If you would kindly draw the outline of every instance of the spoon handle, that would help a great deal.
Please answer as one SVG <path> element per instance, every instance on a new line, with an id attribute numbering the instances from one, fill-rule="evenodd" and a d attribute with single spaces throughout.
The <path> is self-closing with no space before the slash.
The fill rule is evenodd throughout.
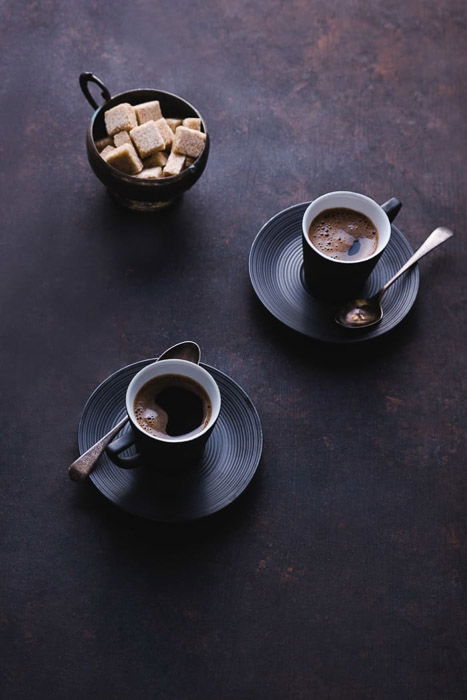
<path id="1" fill-rule="evenodd" d="M 74 481 L 80 481 L 85 479 L 90 473 L 94 467 L 97 460 L 116 433 L 118 433 L 128 420 L 127 414 L 106 434 L 69 466 L 68 473 L 70 478 Z"/>
<path id="2" fill-rule="evenodd" d="M 417 261 L 430 252 L 436 247 L 453 236 L 453 232 L 449 228 L 441 226 L 443 227 L 437 227 L 428 237 L 425 241 L 394 276 L 386 282 L 380 291 L 380 295 L 384 294 L 389 287 Z"/>

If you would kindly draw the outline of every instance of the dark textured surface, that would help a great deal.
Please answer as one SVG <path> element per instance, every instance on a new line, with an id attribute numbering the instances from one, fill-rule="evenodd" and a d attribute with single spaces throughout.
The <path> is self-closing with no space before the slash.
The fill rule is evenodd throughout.
<path id="1" fill-rule="evenodd" d="M 0 268 L 2 373 L 1 604 L 1 696 L 7 698 L 155 698 L 162 700 L 463 698 L 466 694 L 465 534 L 466 482 L 463 422 L 465 296 L 455 297 L 465 278 L 465 42 L 465 0 L 398 0 L 306 2 L 148 2 L 5 2 L 1 4 L 2 216 Z M 265 446 L 259 472 L 243 496 L 225 512 L 192 526 L 159 526 L 125 515 L 106 502 L 91 485 L 69 483 L 65 468 L 77 457 L 76 431 L 81 409 L 94 386 L 115 370 L 188 337 L 201 343 L 205 361 L 228 373 L 250 393 L 263 421 Z M 405 203 L 396 223 L 416 247 L 437 224 L 451 225 L 457 236 L 421 263 L 420 293 L 407 321 L 386 337 L 359 348 L 322 348 L 282 327 L 259 304 L 248 282 L 247 254 L 257 230 L 277 211 L 335 188 L 362 191 L 380 202 L 395 194 Z M 155 218 L 118 210 L 88 167 L 83 138 L 92 113 L 76 82 L 82 70 L 94 71 L 115 92 L 148 85 L 183 95 L 204 113 L 213 146 L 205 174 L 179 206 Z"/>

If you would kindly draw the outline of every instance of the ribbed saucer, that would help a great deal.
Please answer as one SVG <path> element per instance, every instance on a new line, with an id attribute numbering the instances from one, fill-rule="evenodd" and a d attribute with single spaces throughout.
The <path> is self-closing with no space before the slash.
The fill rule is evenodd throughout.
<path id="1" fill-rule="evenodd" d="M 337 304 L 321 302 L 311 295 L 305 284 L 303 276 L 301 231 L 303 215 L 310 202 L 306 202 L 291 207 L 276 214 L 261 228 L 252 245 L 249 260 L 250 279 L 257 296 L 269 312 L 288 327 L 317 340 L 334 343 L 351 343 L 360 342 L 383 335 L 400 323 L 410 310 L 416 298 L 419 284 L 419 273 L 416 266 L 404 275 L 388 290 L 383 299 L 383 320 L 377 325 L 365 330 L 345 329 L 336 324 L 334 318 Z M 392 224 L 391 239 L 363 289 L 363 296 L 368 297 L 377 292 L 380 287 L 397 272 L 414 251 L 402 233 Z"/>
<path id="2" fill-rule="evenodd" d="M 162 522 L 175 522 L 188 521 L 209 515 L 227 506 L 239 496 L 249 484 L 257 468 L 262 452 L 262 428 L 256 409 L 243 389 L 229 377 L 215 368 L 202 364 L 204 368 L 213 376 L 219 387 L 221 395 L 221 411 L 213 432 L 209 439 L 200 462 L 177 476 L 159 472 L 150 465 L 130 470 L 121 469 L 104 453 L 89 478 L 105 497 L 124 510 L 135 515 Z M 155 360 L 145 360 L 121 368 L 97 387 L 86 403 L 78 429 L 78 444 L 81 455 L 125 415 L 125 396 L 127 387 L 133 376 L 145 366 Z"/>

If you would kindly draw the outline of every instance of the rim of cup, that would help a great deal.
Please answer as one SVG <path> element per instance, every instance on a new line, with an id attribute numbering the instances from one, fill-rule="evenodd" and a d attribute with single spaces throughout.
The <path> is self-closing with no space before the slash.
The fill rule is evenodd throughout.
<path id="1" fill-rule="evenodd" d="M 391 231 L 391 225 L 387 215 L 379 204 L 366 195 L 349 191 L 333 191 L 320 196 L 310 203 L 304 213 L 302 221 L 302 232 L 305 240 L 312 250 L 323 258 L 334 263 L 349 265 L 366 262 L 381 254 L 389 242 Z M 323 253 L 314 246 L 308 235 L 308 231 L 313 219 L 323 211 L 332 208 L 348 208 L 363 214 L 371 220 L 378 233 L 378 245 L 376 250 L 372 255 L 355 260 L 345 260 L 333 258 Z"/>
<path id="2" fill-rule="evenodd" d="M 168 443 L 177 443 L 190 442 L 205 434 L 216 421 L 220 411 L 221 403 L 220 391 L 216 382 L 209 372 L 199 365 L 187 360 L 177 359 L 168 359 L 148 364 L 136 374 L 128 385 L 126 393 L 126 409 L 131 422 L 143 434 L 155 440 Z M 144 430 L 136 420 L 134 412 L 134 401 L 139 390 L 143 385 L 155 378 L 168 374 L 177 374 L 192 380 L 201 385 L 208 395 L 211 403 L 211 416 L 204 429 L 188 436 L 155 436 Z"/>

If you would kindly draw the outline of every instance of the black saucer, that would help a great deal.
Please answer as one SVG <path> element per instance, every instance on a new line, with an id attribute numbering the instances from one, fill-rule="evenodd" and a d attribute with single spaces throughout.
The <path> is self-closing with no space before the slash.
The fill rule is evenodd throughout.
<path id="1" fill-rule="evenodd" d="M 305 285 L 302 268 L 302 217 L 310 202 L 295 205 L 276 214 L 261 228 L 252 245 L 249 260 L 250 279 L 258 298 L 273 316 L 290 328 L 317 340 L 334 343 L 356 343 L 383 335 L 400 323 L 412 307 L 417 295 L 419 283 L 419 273 L 416 266 L 400 278 L 386 293 L 383 300 L 383 320 L 377 325 L 367 329 L 355 330 L 345 329 L 334 322 L 336 304 L 321 302 L 312 296 Z M 362 296 L 368 297 L 377 292 L 380 287 L 396 273 L 413 252 L 409 242 L 393 224 L 391 238 L 387 247 L 366 283 Z"/>
<path id="2" fill-rule="evenodd" d="M 218 370 L 203 364 L 217 382 L 221 393 L 221 410 L 217 423 L 204 451 L 201 461 L 191 469 L 177 476 L 159 473 L 149 467 L 141 467 L 131 470 L 122 469 L 116 466 L 104 452 L 89 478 L 98 490 L 113 503 L 129 513 L 161 522 L 183 522 L 207 516 L 227 506 L 239 496 L 249 484 L 257 468 L 262 452 L 262 428 L 256 409 L 243 389 L 230 378 Z M 153 360 L 145 360 L 124 367 L 113 374 L 97 387 L 86 403 L 78 429 L 78 444 L 81 455 L 125 415 L 125 397 L 127 386 L 134 375 Z"/>

